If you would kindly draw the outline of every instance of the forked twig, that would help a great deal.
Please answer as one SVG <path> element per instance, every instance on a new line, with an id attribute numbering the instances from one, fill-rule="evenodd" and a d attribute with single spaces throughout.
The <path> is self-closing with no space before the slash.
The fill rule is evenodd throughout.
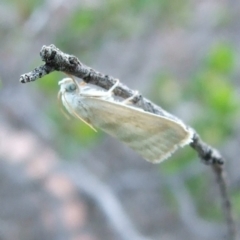
<path id="1" fill-rule="evenodd" d="M 48 46 L 43 46 L 40 52 L 40 55 L 45 64 L 28 73 L 21 75 L 20 80 L 21 83 L 25 83 L 34 81 L 54 71 L 61 71 L 83 79 L 86 83 L 90 83 L 101 87 L 108 90 L 113 86 L 116 81 L 116 79 L 107 75 L 104 75 L 85 65 L 79 61 L 77 57 L 64 53 L 53 45 Z M 221 195 L 225 218 L 227 223 L 228 231 L 228 240 L 236 240 L 237 236 L 234 218 L 233 217 L 231 203 L 227 188 L 224 167 L 223 169 L 224 159 L 218 151 L 201 140 L 198 134 L 193 129 L 194 133 L 192 141 L 190 145 L 198 154 L 201 160 L 206 164 L 211 166 L 216 176 L 217 182 L 219 186 Z M 168 116 L 174 119 L 178 118 L 167 112 L 147 99 L 138 94 L 137 96 L 134 90 L 129 89 L 126 85 L 119 83 L 118 87 L 114 90 L 114 94 L 125 99 L 130 97 L 136 95 L 133 100 L 134 103 L 146 111 L 154 113 L 163 116 Z"/>

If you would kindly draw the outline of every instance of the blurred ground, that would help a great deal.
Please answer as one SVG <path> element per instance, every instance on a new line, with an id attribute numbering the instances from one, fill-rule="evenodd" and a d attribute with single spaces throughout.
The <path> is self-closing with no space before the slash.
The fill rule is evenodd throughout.
<path id="1" fill-rule="evenodd" d="M 217 147 L 223 154 L 227 161 L 226 166 L 234 209 L 239 227 L 240 205 L 240 176 L 238 164 L 240 130 L 239 115 L 240 24 L 239 20 L 240 2 L 228 0 L 192 1 L 108 1 L 95 0 L 75 1 L 26 1 L 22 3 L 13 0 L 0 2 L 0 177 L 0 240 L 26 239 L 116 240 L 155 239 L 168 240 L 185 239 L 206 240 L 223 239 L 226 231 L 222 216 L 221 201 L 213 175 L 209 168 L 201 164 L 192 150 L 188 147 L 178 151 L 171 159 L 160 165 L 153 165 L 145 161 L 121 143 L 101 133 L 96 134 L 76 120 L 67 121 L 58 109 L 56 95 L 58 90 L 57 81 L 66 76 L 59 73 L 54 73 L 35 83 L 23 85 L 18 82 L 20 75 L 41 64 L 38 53 L 43 45 L 54 44 L 65 52 L 76 55 L 84 63 L 103 73 L 116 77 L 133 89 L 137 89 L 146 96 L 182 119 L 197 130 L 205 141 Z"/>

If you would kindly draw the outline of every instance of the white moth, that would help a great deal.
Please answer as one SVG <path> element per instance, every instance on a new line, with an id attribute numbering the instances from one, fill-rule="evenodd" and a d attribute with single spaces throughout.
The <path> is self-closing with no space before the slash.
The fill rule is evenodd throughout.
<path id="1" fill-rule="evenodd" d="M 115 85 L 108 91 L 104 91 L 96 89 L 85 84 L 79 84 L 72 78 L 65 78 L 59 82 L 60 87 L 59 96 L 61 99 L 63 104 L 70 114 L 79 118 L 95 130 L 94 127 L 101 129 L 112 136 L 115 137 L 125 143 L 148 161 L 154 163 L 158 163 L 168 158 L 179 146 L 183 147 L 185 145 L 190 143 L 193 135 L 192 131 L 185 126 L 180 120 L 154 114 L 145 111 L 132 105 L 131 102 L 134 96 L 123 101 L 118 101 L 113 98 L 113 91 L 117 86 L 119 82 L 117 81 Z"/>

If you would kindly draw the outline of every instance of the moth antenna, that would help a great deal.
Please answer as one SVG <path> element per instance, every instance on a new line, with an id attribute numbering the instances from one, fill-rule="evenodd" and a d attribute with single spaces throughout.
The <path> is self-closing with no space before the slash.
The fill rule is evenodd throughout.
<path id="1" fill-rule="evenodd" d="M 69 120 L 71 119 L 69 115 L 63 110 L 63 105 L 62 107 L 61 100 L 62 93 L 63 92 L 59 91 L 57 96 L 58 100 L 58 105 L 60 110 L 65 117 Z"/>
<path id="2" fill-rule="evenodd" d="M 76 117 L 86 124 L 87 125 L 96 132 L 98 131 L 92 126 L 92 125 L 87 122 L 76 113 L 75 111 L 70 105 L 67 101 L 65 95 L 65 91 L 63 94 L 64 99 L 66 102 L 68 106 L 73 112 L 75 116 Z"/>

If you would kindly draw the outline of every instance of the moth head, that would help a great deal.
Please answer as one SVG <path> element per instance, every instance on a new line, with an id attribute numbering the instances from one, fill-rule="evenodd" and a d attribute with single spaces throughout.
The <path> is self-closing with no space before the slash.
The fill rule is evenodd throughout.
<path id="1" fill-rule="evenodd" d="M 60 91 L 62 94 L 67 93 L 75 93 L 76 91 L 80 91 L 80 90 L 79 86 L 75 79 L 71 78 L 65 78 L 60 81 L 59 81 L 58 85 L 60 85 Z"/>
<path id="2" fill-rule="evenodd" d="M 62 79 L 62 80 L 58 82 L 58 84 L 60 87 L 60 89 L 58 93 L 58 102 L 60 109 L 67 119 L 70 119 L 68 115 L 68 114 L 65 113 L 62 107 L 61 101 L 62 103 L 62 97 L 66 102 L 66 99 L 65 94 L 67 93 L 72 94 L 80 92 L 80 88 L 77 82 L 74 78 L 70 76 L 70 77 Z"/>
<path id="3" fill-rule="evenodd" d="M 70 119 L 68 115 L 69 114 L 66 114 L 62 107 L 61 102 L 61 100 L 65 102 L 69 109 L 71 109 L 71 114 L 78 118 L 86 124 L 95 131 L 97 130 L 91 125 L 91 124 L 86 121 L 74 110 L 69 102 L 68 102 L 66 97 L 65 94 L 71 94 L 80 93 L 80 86 L 76 80 L 72 77 L 70 75 L 70 78 L 65 78 L 58 82 L 58 85 L 60 85 L 60 89 L 58 93 L 58 101 L 60 109 L 67 119 Z"/>

